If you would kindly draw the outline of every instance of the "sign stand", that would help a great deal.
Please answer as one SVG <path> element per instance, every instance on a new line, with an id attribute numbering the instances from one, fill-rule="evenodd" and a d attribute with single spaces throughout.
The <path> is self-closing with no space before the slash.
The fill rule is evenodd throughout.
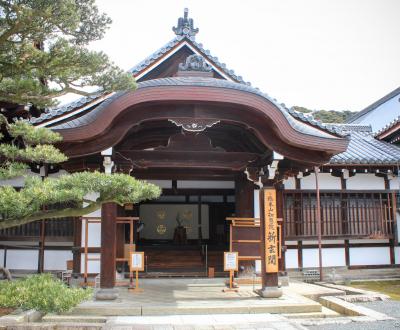
<path id="1" fill-rule="evenodd" d="M 135 271 L 136 274 L 135 279 L 135 287 L 130 287 L 128 290 L 132 292 L 139 293 L 145 291 L 141 288 L 139 288 L 139 271 L 144 271 L 144 252 L 131 252 L 130 255 L 129 266 L 130 264 L 130 271 L 131 273 Z M 130 280 L 132 284 L 133 279 L 133 275 L 130 279 Z"/>
<path id="2" fill-rule="evenodd" d="M 223 292 L 238 292 L 238 288 L 234 286 L 233 279 L 234 281 L 234 271 L 238 271 L 238 252 L 224 252 L 224 271 L 229 271 L 229 288 L 227 288 L 223 289 Z"/>

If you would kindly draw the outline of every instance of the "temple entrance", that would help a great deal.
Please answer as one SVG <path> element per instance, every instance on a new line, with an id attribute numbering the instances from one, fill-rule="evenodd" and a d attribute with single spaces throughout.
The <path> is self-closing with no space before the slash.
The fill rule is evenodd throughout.
<path id="1" fill-rule="evenodd" d="M 235 214 L 235 181 L 206 181 L 172 180 L 160 180 L 155 182 L 164 186 L 163 195 L 157 200 L 128 207 L 123 210 L 123 216 L 139 216 L 140 220 L 135 226 L 135 250 L 145 252 L 145 271 L 141 276 L 152 277 L 165 277 L 186 276 L 191 277 L 218 276 L 223 275 L 223 252 L 229 248 L 229 223 L 224 219 Z M 127 252 L 127 245 L 129 241 L 129 227 L 120 228 L 120 237 L 117 241 L 117 256 Z M 204 188 L 194 188 L 199 186 Z"/>

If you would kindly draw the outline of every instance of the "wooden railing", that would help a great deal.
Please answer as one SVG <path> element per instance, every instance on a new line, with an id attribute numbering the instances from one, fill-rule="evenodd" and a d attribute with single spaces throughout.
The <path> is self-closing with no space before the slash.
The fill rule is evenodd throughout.
<path id="1" fill-rule="evenodd" d="M 332 191 L 321 191 L 321 214 L 322 236 L 328 238 L 349 237 L 392 238 L 394 231 L 396 200 L 396 195 L 392 192 L 362 192 L 352 191 L 348 192 Z M 284 191 L 284 217 L 285 235 L 286 239 L 311 238 L 317 238 L 316 203 L 316 196 L 315 192 L 294 191 Z"/>

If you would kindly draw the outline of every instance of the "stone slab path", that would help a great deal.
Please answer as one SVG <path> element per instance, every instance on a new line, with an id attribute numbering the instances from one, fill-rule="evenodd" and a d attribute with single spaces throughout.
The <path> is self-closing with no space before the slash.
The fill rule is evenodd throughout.
<path id="1" fill-rule="evenodd" d="M 131 317 L 125 316 L 109 318 L 104 329 L 113 329 L 120 330 L 124 329 L 159 330 L 163 329 L 168 330 L 217 329 L 255 329 L 288 330 L 302 330 L 306 328 L 289 320 L 282 316 L 269 314 L 222 314 L 218 315 L 177 315 L 163 316 Z"/>

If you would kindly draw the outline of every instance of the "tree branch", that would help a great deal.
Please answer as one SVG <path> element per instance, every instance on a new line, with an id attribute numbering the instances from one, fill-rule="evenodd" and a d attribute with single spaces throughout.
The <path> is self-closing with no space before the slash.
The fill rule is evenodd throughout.
<path id="1" fill-rule="evenodd" d="M 92 202 L 92 204 L 82 208 L 69 208 L 61 210 L 56 210 L 44 212 L 40 212 L 30 216 L 24 218 L 18 219 L 3 219 L 0 223 L 0 230 L 22 225 L 35 221 L 39 220 L 50 219 L 48 220 L 67 217 L 77 217 L 89 214 L 99 209 L 103 203 L 109 202 L 111 201 L 102 201 L 100 202 Z"/>

